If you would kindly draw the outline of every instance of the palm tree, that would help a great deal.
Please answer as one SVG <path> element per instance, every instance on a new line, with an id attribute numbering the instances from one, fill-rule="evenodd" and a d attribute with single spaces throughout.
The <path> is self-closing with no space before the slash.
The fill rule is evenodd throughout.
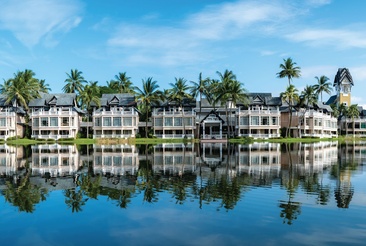
<path id="1" fill-rule="evenodd" d="M 40 89 L 39 87 L 39 92 L 48 93 L 50 91 L 52 91 L 50 87 L 49 88 L 49 84 L 46 84 L 45 80 L 43 79 L 39 81 L 39 85 Z"/>
<path id="2" fill-rule="evenodd" d="M 201 116 L 202 108 L 202 98 L 203 94 L 206 98 L 208 98 L 210 93 L 209 86 L 210 80 L 208 77 L 204 79 L 202 79 L 202 73 L 199 74 L 198 82 L 192 81 L 190 82 L 194 85 L 191 86 L 191 93 L 195 99 L 199 94 L 199 116 Z M 199 120 L 199 125 L 197 130 L 197 134 L 196 138 L 198 138 L 200 137 L 200 133 L 201 123 Z"/>
<path id="3" fill-rule="evenodd" d="M 218 74 L 220 83 L 217 88 L 217 95 L 216 101 L 220 101 L 221 105 L 225 104 L 226 117 L 228 133 L 229 137 L 231 136 L 230 128 L 231 126 L 231 122 L 229 121 L 228 112 L 228 101 L 230 104 L 230 108 L 232 108 L 233 99 L 232 96 L 232 92 L 235 85 L 240 89 L 241 85 L 236 79 L 236 75 L 231 71 L 227 70 L 225 70 L 223 74 L 217 71 L 216 73 Z M 241 93 L 241 91 L 238 92 Z"/>
<path id="4" fill-rule="evenodd" d="M 67 75 L 67 79 L 65 79 L 65 81 L 66 85 L 63 87 L 63 91 L 66 93 L 81 93 L 83 90 L 83 83 L 85 83 L 87 82 L 82 75 L 82 72 L 77 70 L 78 69 L 71 69 L 71 73 L 70 74 L 66 73 Z"/>
<path id="5" fill-rule="evenodd" d="M 316 76 L 315 78 L 317 79 L 317 84 L 315 85 L 314 86 L 315 91 L 319 97 L 319 93 L 321 97 L 321 101 L 323 104 L 323 100 L 322 96 L 323 92 L 330 94 L 332 90 L 332 86 L 330 82 L 328 82 L 329 80 L 329 78 L 323 75 L 320 78 Z"/>
<path id="6" fill-rule="evenodd" d="M 117 74 L 119 75 L 115 75 L 115 80 L 111 80 L 110 82 L 107 82 L 107 86 L 119 93 L 129 93 L 134 94 L 133 85 L 130 79 L 131 78 L 126 75 L 126 72 L 122 73 Z"/>
<path id="7" fill-rule="evenodd" d="M 178 103 L 181 109 L 182 116 L 183 132 L 183 136 L 186 137 L 185 127 L 184 110 L 184 104 L 183 106 L 184 99 L 191 99 L 192 97 L 192 95 L 188 93 L 187 92 L 190 87 L 187 84 L 187 80 L 186 80 L 183 78 L 175 78 L 175 83 L 170 83 L 169 85 L 173 88 L 171 88 L 169 97 Z"/>
<path id="8" fill-rule="evenodd" d="M 286 136 L 287 138 L 289 134 L 289 130 L 291 126 L 292 120 L 292 109 L 296 100 L 297 102 L 299 99 L 298 91 L 295 87 L 294 85 L 289 85 L 286 90 L 286 91 L 281 93 L 280 96 L 282 100 L 288 104 L 289 108 L 289 122 L 288 127 L 286 131 Z"/>
<path id="9" fill-rule="evenodd" d="M 296 66 L 296 62 L 293 62 L 291 57 L 283 60 L 284 63 L 279 65 L 279 67 L 281 70 L 281 71 L 277 73 L 277 77 L 280 78 L 288 78 L 289 85 L 291 85 L 292 78 L 298 78 L 301 76 L 301 72 L 300 67 Z"/>
<path id="10" fill-rule="evenodd" d="M 40 85 L 38 79 L 34 78 L 35 74 L 33 71 L 27 69 L 24 71 L 19 71 L 14 74 L 14 78 L 9 79 L 5 81 L 3 85 L 0 86 L 0 90 L 1 94 L 5 94 L 7 99 L 6 98 L 6 103 L 11 103 L 9 102 L 15 101 L 16 105 L 20 105 L 27 109 L 28 109 L 28 105 L 29 101 L 35 98 L 39 98 Z"/>
<path id="11" fill-rule="evenodd" d="M 100 87 L 96 84 L 99 82 L 95 81 L 95 82 L 90 81 L 89 84 L 84 87 L 80 94 L 81 106 L 81 107 L 87 111 L 88 122 L 90 122 L 90 118 L 92 114 L 92 109 L 91 104 L 93 103 L 98 107 L 100 107 L 100 100 L 99 96 L 100 92 L 99 93 Z M 89 136 L 89 126 L 87 126 L 87 139 Z"/>
<path id="12" fill-rule="evenodd" d="M 145 135 L 146 139 L 148 136 L 147 125 L 149 112 L 151 107 L 151 104 L 156 103 L 157 103 L 161 100 L 162 96 L 162 91 L 158 90 L 159 86 L 155 80 L 154 81 L 152 77 L 150 77 L 145 80 L 142 80 L 142 89 L 135 87 L 136 95 L 137 99 L 144 105 L 146 112 L 146 118 Z"/>
<path id="13" fill-rule="evenodd" d="M 357 104 L 354 104 L 350 106 L 347 111 L 347 117 L 351 118 L 352 120 L 353 135 L 355 135 L 355 118 L 359 117 L 360 112 L 359 112 Z"/>
<path id="14" fill-rule="evenodd" d="M 305 116 L 307 111 L 313 104 L 317 103 L 317 95 L 313 86 L 306 85 L 306 86 L 303 91 L 302 91 L 300 96 L 300 100 L 305 106 L 305 110 L 302 118 L 304 125 L 304 129 L 306 125 L 306 123 Z"/>

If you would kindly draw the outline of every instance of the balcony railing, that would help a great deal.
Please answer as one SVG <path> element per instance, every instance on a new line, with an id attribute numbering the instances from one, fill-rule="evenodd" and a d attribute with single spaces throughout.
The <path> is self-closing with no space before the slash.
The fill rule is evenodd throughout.
<path id="1" fill-rule="evenodd" d="M 154 135 L 158 138 L 162 138 L 165 139 L 170 138 L 181 139 L 185 137 L 188 138 L 194 138 L 194 135 L 192 134 L 156 134 Z"/>
<path id="2" fill-rule="evenodd" d="M 137 116 L 139 114 L 135 111 L 101 111 L 99 112 L 95 112 L 94 111 L 93 116 L 110 115 L 126 115 L 130 116 L 133 115 Z"/>
<path id="3" fill-rule="evenodd" d="M 78 113 L 74 111 L 36 111 L 31 113 L 31 117 L 38 116 L 74 116 L 78 115 Z"/>
<path id="4" fill-rule="evenodd" d="M 280 137 L 280 134 L 240 134 L 237 136 L 242 137 L 251 137 L 255 139 L 261 139 L 276 138 Z"/>
<path id="5" fill-rule="evenodd" d="M 135 135 L 129 134 L 95 134 L 94 133 L 93 138 L 128 138 L 135 137 Z"/>
<path id="6" fill-rule="evenodd" d="M 48 135 L 33 135 L 30 137 L 37 139 L 53 139 L 57 140 L 55 139 L 69 138 L 73 138 L 75 137 L 69 134 L 70 135 L 60 135 L 54 134 L 50 134 Z"/>
<path id="7" fill-rule="evenodd" d="M 164 112 L 158 111 L 160 112 L 153 112 L 153 116 L 164 115 L 171 116 L 175 115 L 180 116 L 182 116 L 182 112 L 177 111 L 177 112 L 166 111 Z M 184 117 L 187 116 L 191 117 L 196 115 L 196 113 L 195 112 L 187 111 L 188 112 L 184 112 L 183 115 Z"/>

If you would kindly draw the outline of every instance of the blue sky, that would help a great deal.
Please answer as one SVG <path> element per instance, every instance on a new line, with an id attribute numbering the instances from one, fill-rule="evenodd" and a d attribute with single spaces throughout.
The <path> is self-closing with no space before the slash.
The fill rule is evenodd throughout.
<path id="1" fill-rule="evenodd" d="M 363 94 L 366 90 L 366 18 L 364 14 L 366 7 L 366 1 L 360 0 L 347 1 L 337 0 L 260 0 L 253 1 L 183 0 L 142 0 L 126 1 L 108 0 L 104 1 L 90 0 L 0 0 L 0 79 L 12 78 L 15 72 L 31 68 L 39 79 L 45 79 L 54 93 L 62 92 L 66 75 L 72 69 L 81 70 L 87 81 L 98 81 L 100 85 L 104 85 L 120 72 L 126 72 L 136 86 L 141 86 L 141 80 L 150 77 L 159 82 L 160 88 L 169 88 L 169 83 L 175 82 L 175 77 L 183 77 L 189 81 L 196 81 L 200 72 L 206 77 L 217 78 L 216 71 L 232 70 L 249 92 L 271 92 L 276 96 L 285 89 L 288 83 L 286 79 L 277 79 L 276 74 L 283 59 L 290 57 L 301 67 L 302 75 L 301 79 L 294 79 L 293 83 L 300 91 L 307 85 L 316 84 L 315 76 L 327 75 L 332 83 L 337 69 L 343 67 L 349 68 L 354 80 L 355 85 L 352 91 L 352 103 L 366 106 L 366 100 Z M 323 95 L 324 101 L 329 96 Z"/>

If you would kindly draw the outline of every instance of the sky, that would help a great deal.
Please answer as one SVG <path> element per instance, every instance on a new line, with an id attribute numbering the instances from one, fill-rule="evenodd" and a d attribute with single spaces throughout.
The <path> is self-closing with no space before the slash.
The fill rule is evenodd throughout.
<path id="1" fill-rule="evenodd" d="M 200 72 L 203 77 L 218 78 L 217 72 L 223 73 L 226 69 L 231 70 L 248 92 L 269 92 L 276 97 L 287 88 L 288 80 L 277 78 L 279 67 L 283 60 L 291 57 L 301 69 L 301 77 L 292 81 L 300 92 L 307 85 L 313 85 L 317 83 L 315 76 L 327 76 L 332 84 L 338 68 L 348 68 L 354 80 L 351 103 L 366 106 L 366 57 L 366 1 L 362 0 L 347 1 L 341 0 L 230 0 L 226 1 L 212 0 L 105 0 L 0 0 L 0 82 L 13 77 L 16 72 L 31 68 L 37 79 L 45 79 L 54 93 L 61 93 L 70 69 L 79 69 L 87 81 L 98 81 L 98 85 L 104 85 L 120 72 L 126 72 L 135 86 L 141 87 L 142 81 L 150 77 L 157 81 L 161 89 L 170 88 L 170 83 L 174 83 L 176 78 L 183 78 L 189 81 L 197 81 Z M 330 95 L 324 94 L 322 99 L 326 101 Z"/>

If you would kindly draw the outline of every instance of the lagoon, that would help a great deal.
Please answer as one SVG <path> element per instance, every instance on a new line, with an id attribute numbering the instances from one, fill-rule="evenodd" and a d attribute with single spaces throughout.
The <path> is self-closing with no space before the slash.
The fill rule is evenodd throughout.
<path id="1" fill-rule="evenodd" d="M 366 159 L 366 142 L 349 143 L 328 142 L 283 144 L 273 143 L 256 143 L 245 145 L 216 143 L 210 144 L 178 144 L 174 143 L 153 145 L 93 145 L 85 146 L 52 144 L 17 147 L 5 145 L 0 146 L 0 227 L 2 231 L 2 245 L 205 245 L 363 245 L 366 239 L 366 174 L 364 166 Z"/>

